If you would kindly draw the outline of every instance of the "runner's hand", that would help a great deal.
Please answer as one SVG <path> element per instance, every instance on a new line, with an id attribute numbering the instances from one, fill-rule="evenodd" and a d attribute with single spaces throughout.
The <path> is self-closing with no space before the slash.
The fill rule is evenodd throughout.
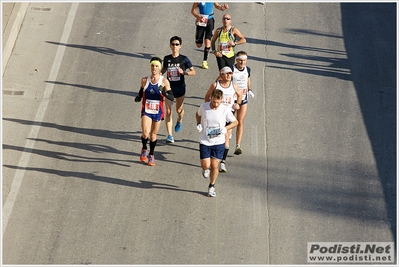
<path id="1" fill-rule="evenodd" d="M 224 126 L 221 130 L 221 134 L 224 135 L 227 133 L 227 128 L 225 127 Z"/>
<path id="2" fill-rule="evenodd" d="M 255 96 L 253 92 L 252 91 L 251 89 L 250 91 L 248 91 L 249 96 L 252 98 L 256 97 Z"/>
<path id="3" fill-rule="evenodd" d="M 202 132 L 202 125 L 200 124 L 198 124 L 197 127 L 198 132 Z"/>

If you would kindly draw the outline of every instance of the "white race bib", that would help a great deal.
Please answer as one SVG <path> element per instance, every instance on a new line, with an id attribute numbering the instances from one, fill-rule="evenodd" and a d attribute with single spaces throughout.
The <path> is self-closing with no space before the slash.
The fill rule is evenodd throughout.
<path id="1" fill-rule="evenodd" d="M 233 103 L 233 98 L 230 96 L 223 96 L 222 103 L 223 104 L 228 107 L 231 107 Z"/>
<path id="2" fill-rule="evenodd" d="M 222 54 L 228 54 L 230 52 L 231 48 L 232 47 L 228 44 L 230 43 L 221 42 L 219 45 L 219 49 Z"/>
<path id="3" fill-rule="evenodd" d="M 149 114 L 158 114 L 159 112 L 160 105 L 160 101 L 158 100 L 148 100 L 147 98 L 145 105 L 145 112 Z"/>
<path id="4" fill-rule="evenodd" d="M 180 78 L 179 67 L 168 67 L 168 76 L 170 81 L 180 81 Z"/>
<path id="5" fill-rule="evenodd" d="M 199 15 L 202 17 L 202 21 L 198 21 L 197 19 L 196 24 L 197 25 L 202 27 L 206 27 L 208 21 L 208 17 L 210 16 L 201 14 Z"/>

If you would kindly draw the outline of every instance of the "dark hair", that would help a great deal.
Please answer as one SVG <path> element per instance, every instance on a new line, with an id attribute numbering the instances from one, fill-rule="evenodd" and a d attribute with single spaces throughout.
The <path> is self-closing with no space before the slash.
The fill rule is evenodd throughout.
<path id="1" fill-rule="evenodd" d="M 223 98 L 223 91 L 219 89 L 216 89 L 212 91 L 211 97 L 213 97 L 219 100 Z"/>
<path id="2" fill-rule="evenodd" d="M 161 63 L 162 66 L 162 59 L 158 57 L 152 57 L 150 61 L 151 63 L 153 60 L 158 61 Z"/>
<path id="3" fill-rule="evenodd" d="M 174 36 L 170 38 L 170 42 L 171 44 L 174 40 L 178 40 L 180 44 L 181 45 L 182 45 L 182 41 L 181 37 L 177 36 Z"/>
<path id="4" fill-rule="evenodd" d="M 236 53 L 236 55 L 237 57 L 241 55 L 243 55 L 247 56 L 247 53 L 244 51 L 240 51 Z"/>

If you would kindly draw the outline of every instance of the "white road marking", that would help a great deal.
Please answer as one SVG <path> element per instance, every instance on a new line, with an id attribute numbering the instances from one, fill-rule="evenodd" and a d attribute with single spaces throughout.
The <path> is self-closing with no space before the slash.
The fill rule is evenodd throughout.
<path id="1" fill-rule="evenodd" d="M 32 126 L 31 130 L 27 138 L 27 141 L 21 156 L 11 187 L 10 191 L 5 201 L 2 211 L 2 231 L 3 237 L 11 214 L 25 174 L 25 170 L 28 164 L 32 150 L 34 146 L 34 140 L 37 138 L 39 130 L 48 106 L 53 90 L 55 83 L 47 83 L 44 93 L 43 98 L 40 103 L 39 108 L 35 117 L 34 120 L 37 124 Z M 79 3 L 74 2 L 72 5 L 66 21 L 60 43 L 66 44 L 69 38 Z M 59 72 L 66 46 L 60 45 L 57 50 L 49 76 L 48 81 L 55 81 Z"/>

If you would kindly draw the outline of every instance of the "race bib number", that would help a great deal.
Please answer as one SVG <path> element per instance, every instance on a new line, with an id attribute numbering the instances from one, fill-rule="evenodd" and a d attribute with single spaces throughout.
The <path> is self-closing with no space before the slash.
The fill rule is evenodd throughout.
<path id="1" fill-rule="evenodd" d="M 178 70 L 179 70 L 179 67 L 169 67 L 168 70 L 168 76 L 170 81 L 180 81 L 180 74 Z"/>
<path id="2" fill-rule="evenodd" d="M 222 54 L 228 54 L 230 52 L 231 48 L 232 47 L 228 44 L 230 43 L 221 42 L 219 45 L 219 49 Z"/>
<path id="3" fill-rule="evenodd" d="M 145 107 L 145 112 L 149 114 L 158 114 L 159 112 L 160 104 L 159 100 L 146 100 Z"/>
<path id="4" fill-rule="evenodd" d="M 207 127 L 206 129 L 206 133 L 208 137 L 209 138 L 213 138 L 220 135 L 221 134 L 221 130 L 220 127 L 216 126 L 210 126 L 212 127 Z"/>
<path id="5" fill-rule="evenodd" d="M 205 15 L 201 14 L 199 15 L 203 18 L 201 20 L 197 20 L 196 23 L 196 25 L 203 27 L 206 27 L 208 20 L 208 15 Z"/>
<path id="6" fill-rule="evenodd" d="M 243 96 L 247 94 L 247 88 L 240 88 L 240 90 Z"/>
<path id="7" fill-rule="evenodd" d="M 231 107 L 233 102 L 233 98 L 230 96 L 224 96 L 222 100 L 222 104 L 223 104 L 228 107 Z"/>

